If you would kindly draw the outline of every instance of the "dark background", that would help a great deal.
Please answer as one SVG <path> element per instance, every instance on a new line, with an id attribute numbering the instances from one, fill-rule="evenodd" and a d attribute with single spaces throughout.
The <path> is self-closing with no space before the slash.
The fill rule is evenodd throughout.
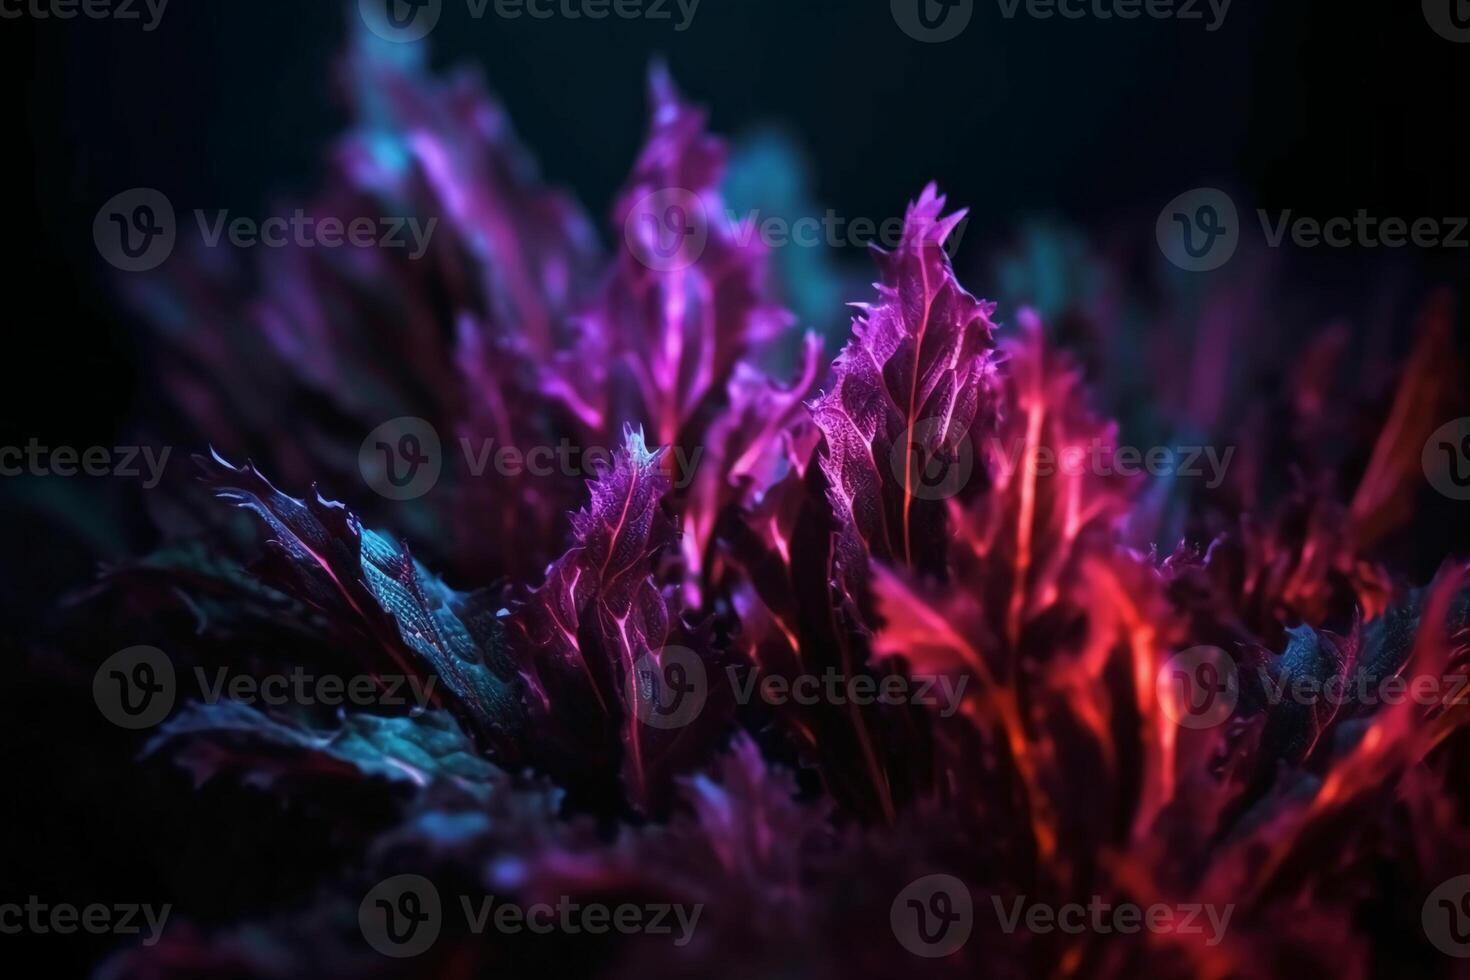
<path id="1" fill-rule="evenodd" d="M 816 205 L 850 216 L 892 217 L 931 179 L 974 216 L 956 264 L 970 270 L 1032 215 L 1049 215 L 1098 236 L 1123 233 L 1148 243 L 1159 207 L 1178 193 L 1207 183 L 1229 188 L 1241 205 L 1325 216 L 1370 212 L 1405 217 L 1470 215 L 1469 50 L 1432 33 L 1416 2 L 1354 6 L 1328 0 L 1234 0 L 1222 30 L 1207 34 L 1204 22 L 1003 19 L 994 1 L 979 0 L 969 29 L 948 44 L 920 44 L 899 31 L 884 0 L 703 0 L 690 30 L 675 34 L 670 22 L 471 21 L 457 0 L 450 0 L 431 42 L 436 66 L 478 62 L 546 173 L 602 218 L 642 143 L 647 117 L 642 81 L 651 57 L 664 55 L 688 96 L 709 107 L 714 131 L 733 136 L 776 123 L 806 151 Z M 260 215 L 319 186 L 326 149 L 345 121 L 332 75 L 355 10 L 334 0 L 172 0 L 157 32 L 110 21 L 0 20 L 0 96 L 6 165 L 14 168 L 0 249 L 6 376 L 0 397 L 0 444 L 113 445 L 153 391 L 135 341 L 139 323 L 115 300 L 114 283 L 92 245 L 91 221 L 101 203 L 127 187 L 157 186 L 177 204 Z M 129 901 L 181 892 L 218 895 L 215 905 L 189 911 L 202 922 L 295 893 L 340 845 L 310 814 L 280 813 L 268 801 L 190 789 L 183 775 L 126 769 L 125 745 L 97 754 L 117 734 L 52 678 L 26 679 L 17 659 L 0 686 L 0 729 L 8 756 L 0 885 L 60 901 Z M 1289 260 L 1303 328 L 1360 314 L 1381 279 L 1406 275 L 1418 284 L 1462 283 L 1469 252 L 1319 251 Z M 47 546 L 19 539 L 41 532 L 15 513 L 0 515 L 0 590 L 29 578 Z M 116 940 L 85 936 L 36 943 L 59 977 L 81 971 Z M 108 495 L 108 486 L 64 490 Z M 57 558 L 70 576 L 86 569 Z M 966 281 L 981 296 L 992 284 Z"/>
<path id="2" fill-rule="evenodd" d="M 847 216 L 893 216 L 931 178 L 974 215 L 963 249 L 976 254 L 1038 212 L 1099 230 L 1123 215 L 1153 218 L 1162 203 L 1187 188 L 1213 183 L 1232 189 L 1241 204 L 1308 214 L 1459 215 L 1470 213 L 1468 46 L 1448 42 L 1429 30 L 1418 4 L 1234 1 L 1221 29 L 1210 34 L 1202 21 L 1005 20 L 994 0 L 979 0 L 967 31 L 947 44 L 920 44 L 899 31 L 884 0 L 703 0 L 689 30 L 676 34 L 672 22 L 469 19 L 463 0 L 446 0 L 444 18 L 430 39 L 436 66 L 478 61 L 549 178 L 571 189 L 592 214 L 602 218 L 646 130 L 643 75 L 652 56 L 664 55 L 689 96 L 710 108 L 715 131 L 731 135 L 776 122 L 809 154 L 815 202 Z M 106 445 L 147 380 L 131 352 L 134 324 L 118 306 L 89 235 L 100 203 L 129 186 L 157 186 L 179 204 L 259 214 L 273 202 L 303 199 L 319 182 L 325 148 L 344 122 L 332 72 L 354 10 L 345 2 L 172 0 L 157 31 L 112 21 L 0 20 L 7 159 L 18 168 L 3 264 L 12 377 L 0 414 L 8 438 Z M 1352 314 L 1365 267 L 1340 253 L 1303 271 L 1322 320 Z M 1436 277 L 1453 280 L 1466 263 L 1463 251 L 1415 256 Z"/>

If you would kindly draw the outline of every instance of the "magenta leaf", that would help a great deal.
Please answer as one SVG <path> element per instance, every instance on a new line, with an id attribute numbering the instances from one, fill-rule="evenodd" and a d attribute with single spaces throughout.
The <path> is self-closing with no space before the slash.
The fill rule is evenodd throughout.
<path id="1" fill-rule="evenodd" d="M 662 730 L 644 722 L 647 710 L 639 701 L 657 695 L 642 672 L 660 679 L 668 656 L 701 656 L 670 640 L 684 637 L 682 627 L 671 623 L 670 605 L 656 578 L 659 559 L 677 543 L 677 533 L 663 506 L 671 484 L 660 465 L 663 451 L 647 449 L 642 432 L 630 429 L 611 466 L 590 483 L 591 502 L 572 517 L 575 544 L 548 569 L 545 581 L 511 617 L 512 642 L 529 686 L 533 726 L 543 726 L 553 771 L 564 771 L 574 781 L 600 785 L 599 793 L 610 793 L 609 776 L 620 771 L 625 793 L 636 808 L 647 809 L 668 793 L 672 753 L 693 732 Z M 706 712 L 693 731 L 704 732 L 715 719 Z"/>
<path id="2" fill-rule="evenodd" d="M 971 428 L 980 412 L 991 367 L 993 305 L 977 301 L 959 286 L 944 248 L 947 237 L 964 218 L 963 212 L 942 216 L 944 200 L 931 184 L 908 210 L 902 242 L 891 254 L 875 248 L 883 279 L 877 304 L 861 304 L 853 324 L 854 336 L 835 361 L 833 388 L 812 403 L 812 413 L 826 439 L 820 465 L 828 478 L 831 504 L 842 522 L 848 550 L 866 548 L 874 557 L 935 573 L 942 572 L 946 521 L 943 499 L 963 489 Z"/>
<path id="3" fill-rule="evenodd" d="M 705 113 L 682 100 L 666 70 L 656 66 L 649 75 L 652 121 L 648 142 L 614 208 L 615 231 L 623 244 L 604 289 L 580 319 L 581 343 L 566 351 L 543 383 L 549 393 L 563 400 L 593 431 L 612 433 L 620 420 L 638 420 L 649 429 L 658 445 L 692 447 L 724 393 L 724 388 L 741 356 L 789 327 L 792 316 L 765 297 L 766 248 L 748 229 L 729 219 L 719 188 L 727 157 L 723 142 L 705 133 Z"/>

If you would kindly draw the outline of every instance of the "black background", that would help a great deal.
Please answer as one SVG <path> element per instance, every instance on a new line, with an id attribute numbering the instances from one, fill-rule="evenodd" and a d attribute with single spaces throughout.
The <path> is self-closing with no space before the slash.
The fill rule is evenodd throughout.
<path id="1" fill-rule="evenodd" d="M 963 248 L 973 256 L 1004 241 L 1027 215 L 1053 214 L 1100 235 L 1134 220 L 1144 240 L 1162 203 L 1204 183 L 1230 187 L 1244 204 L 1310 215 L 1470 215 L 1469 49 L 1434 35 L 1415 2 L 1351 5 L 1329 0 L 1234 0 L 1222 29 L 1209 34 L 1203 22 L 1003 19 L 995 2 L 978 2 L 970 28 L 952 43 L 920 44 L 899 31 L 884 0 L 703 0 L 690 30 L 675 34 L 670 23 L 469 20 L 462 4 L 449 0 L 432 40 L 435 65 L 478 62 L 551 181 L 567 186 L 593 215 L 604 216 L 643 139 L 646 115 L 642 81 L 650 59 L 663 54 L 689 97 L 709 107 L 714 131 L 732 135 L 775 122 L 809 154 L 816 202 L 843 215 L 894 216 L 931 179 L 975 215 Z M 320 181 L 326 147 L 345 122 L 332 74 L 355 10 L 330 0 L 172 0 L 157 32 L 120 22 L 0 20 L 0 100 L 9 191 L 0 248 L 6 380 L 0 387 L 0 441 L 110 446 L 151 388 L 133 339 L 139 325 L 120 305 L 90 236 L 93 215 L 112 194 L 136 186 L 158 187 L 179 204 L 260 214 L 275 201 L 304 199 Z M 178 774 L 134 775 L 116 755 L 90 750 L 115 735 L 95 713 L 70 711 L 69 694 L 48 682 L 20 683 L 17 665 L 0 692 L 8 768 L 0 881 L 62 901 L 127 901 L 177 890 L 218 895 L 217 907 L 190 910 L 199 920 L 294 893 L 338 845 L 309 814 L 278 814 L 268 802 L 192 791 Z M 1410 262 L 1425 281 L 1463 282 L 1465 252 L 1371 255 L 1323 252 L 1292 269 L 1313 323 L 1354 316 L 1382 267 Z M 55 975 L 71 975 L 114 944 L 109 936 L 41 944 Z M 26 578 L 14 539 L 34 529 L 5 519 L 0 588 Z M 227 840 L 214 829 L 225 823 L 248 834 Z M 224 807 L 236 808 L 230 822 L 210 819 Z"/>
<path id="2" fill-rule="evenodd" d="M 1233 189 L 1252 205 L 1302 214 L 1464 215 L 1470 212 L 1466 46 L 1446 41 L 1429 30 L 1418 4 L 1234 1 L 1221 29 L 1208 33 L 1205 21 L 1006 20 L 994 0 L 978 3 L 967 31 L 947 44 L 920 44 L 899 31 L 884 0 L 703 0 L 689 30 L 675 33 L 671 22 L 469 19 L 464 3 L 450 0 L 431 40 L 436 65 L 478 62 L 550 179 L 572 190 L 592 214 L 602 218 L 646 130 L 643 77 L 651 57 L 664 55 L 689 96 L 710 108 L 715 131 L 735 135 L 767 122 L 782 126 L 810 155 L 816 202 L 843 215 L 893 216 L 931 178 L 975 215 L 964 247 L 977 251 L 1009 233 L 1023 216 L 1047 212 L 1096 230 L 1123 215 L 1152 215 L 1175 193 L 1210 182 Z M 0 65 L 9 162 L 18 165 L 3 267 L 12 373 L 0 417 L 10 438 L 105 444 L 147 380 L 130 351 L 133 324 L 118 307 L 89 234 L 100 203 L 126 187 L 156 186 L 180 204 L 258 213 L 273 201 L 301 199 L 319 182 L 325 148 L 344 120 L 332 73 L 355 10 L 338 2 L 172 0 L 157 31 L 112 21 L 0 20 L 0 36 L 10 49 Z M 1321 320 L 1352 313 L 1362 269 L 1350 255 L 1302 271 Z M 1457 252 L 1416 256 L 1449 280 L 1461 273 L 1466 258 Z"/>

